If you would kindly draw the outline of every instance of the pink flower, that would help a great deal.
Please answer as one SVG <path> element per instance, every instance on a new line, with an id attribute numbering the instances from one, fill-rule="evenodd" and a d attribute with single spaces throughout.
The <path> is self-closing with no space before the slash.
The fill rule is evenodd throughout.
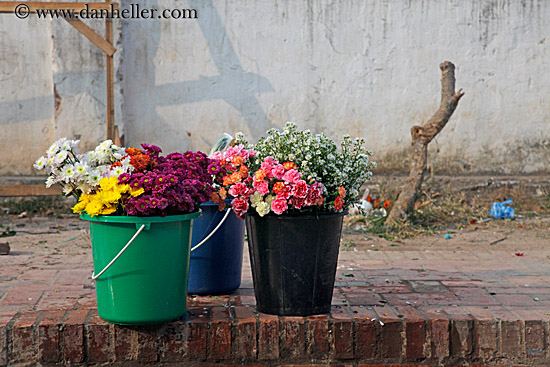
<path id="1" fill-rule="evenodd" d="M 284 185 L 282 189 L 276 194 L 276 198 L 280 198 L 285 199 L 285 200 L 290 198 L 292 194 L 291 189 L 289 185 Z"/>
<path id="2" fill-rule="evenodd" d="M 276 198 L 271 204 L 271 208 L 276 214 L 280 215 L 285 211 L 288 209 L 287 201 L 286 200 L 281 198 Z"/>
<path id="3" fill-rule="evenodd" d="M 285 173 L 285 170 L 283 165 L 279 164 L 272 168 L 272 176 L 277 179 L 282 179 Z"/>
<path id="4" fill-rule="evenodd" d="M 308 188 L 306 182 L 303 180 L 299 180 L 294 186 L 291 194 L 298 198 L 305 199 L 307 196 L 308 192 Z"/>
<path id="5" fill-rule="evenodd" d="M 294 184 L 297 182 L 301 179 L 301 175 L 297 170 L 293 169 L 291 169 L 286 172 L 283 177 L 284 181 L 288 183 Z"/>
<path id="6" fill-rule="evenodd" d="M 248 201 L 240 197 L 233 199 L 232 203 L 231 204 L 232 208 L 235 213 L 239 218 L 243 218 L 249 206 Z"/>
<path id="7" fill-rule="evenodd" d="M 262 163 L 261 164 L 261 168 L 265 171 L 268 178 L 272 178 L 271 171 L 273 167 L 273 166 L 278 164 L 278 161 L 277 161 L 271 157 L 266 157 Z"/>
<path id="8" fill-rule="evenodd" d="M 235 197 L 242 196 L 246 196 L 247 192 L 247 187 L 244 183 L 240 182 L 230 187 L 229 191 L 228 191 L 231 196 Z"/>
<path id="9" fill-rule="evenodd" d="M 269 191 L 269 187 L 268 182 L 267 180 L 264 180 L 260 181 L 254 181 L 253 185 L 256 190 L 257 191 L 261 194 L 264 195 L 268 193 Z"/>

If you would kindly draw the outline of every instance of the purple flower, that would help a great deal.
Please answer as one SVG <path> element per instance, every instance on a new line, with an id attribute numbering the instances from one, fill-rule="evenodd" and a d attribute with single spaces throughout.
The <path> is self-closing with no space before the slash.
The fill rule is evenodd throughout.
<path id="1" fill-rule="evenodd" d="M 155 157 L 159 155 L 162 151 L 158 146 L 146 144 L 147 143 L 142 143 L 141 145 L 145 151 L 149 153 L 152 157 Z"/>
<path id="2" fill-rule="evenodd" d="M 130 182 L 130 179 L 131 177 L 129 173 L 123 173 L 118 177 L 120 185 L 121 184 L 126 184 Z"/>

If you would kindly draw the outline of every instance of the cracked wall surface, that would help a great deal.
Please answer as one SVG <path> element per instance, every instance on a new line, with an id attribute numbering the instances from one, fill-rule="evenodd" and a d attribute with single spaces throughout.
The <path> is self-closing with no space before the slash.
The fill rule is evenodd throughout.
<path id="1" fill-rule="evenodd" d="M 176 1 L 140 0 L 140 5 L 157 8 L 196 8 L 198 20 L 129 20 L 117 22 L 116 122 L 123 130 L 128 146 L 146 142 L 159 145 L 166 151 L 197 149 L 206 150 L 224 132 L 244 131 L 255 141 L 267 128 L 281 126 L 290 119 L 303 127 L 338 138 L 345 133 L 365 137 L 382 170 L 407 170 L 411 126 L 427 120 L 438 107 L 440 96 L 440 62 L 450 60 L 456 64 L 457 87 L 467 92 L 447 126 L 431 145 L 430 159 L 436 172 L 457 173 L 482 172 L 507 173 L 550 172 L 550 35 L 550 2 L 542 0 L 458 0 L 448 1 L 310 0 L 304 1 L 282 0 L 198 0 Z M 2 139 L 0 174 L 33 174 L 32 162 L 57 136 L 81 136 L 86 149 L 105 137 L 104 59 L 100 51 L 64 22 L 22 21 L 5 14 L 0 15 L 0 103 L 0 135 Z M 87 22 L 102 34 L 102 22 Z"/>

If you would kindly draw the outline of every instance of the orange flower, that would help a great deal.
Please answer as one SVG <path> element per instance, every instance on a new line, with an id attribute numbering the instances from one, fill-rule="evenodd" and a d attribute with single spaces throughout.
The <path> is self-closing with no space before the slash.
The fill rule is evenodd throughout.
<path id="1" fill-rule="evenodd" d="M 232 184 L 233 183 L 230 176 L 228 175 L 223 178 L 223 186 L 228 186 Z"/>
<path id="2" fill-rule="evenodd" d="M 223 200 L 222 199 L 219 203 L 219 211 L 223 211 L 225 208 L 225 201 Z"/>
<path id="3" fill-rule="evenodd" d="M 370 203 L 374 202 L 373 201 L 370 195 L 371 194 L 368 194 L 366 200 Z"/>
<path id="4" fill-rule="evenodd" d="M 242 180 L 241 176 L 239 172 L 234 172 L 230 175 L 231 183 L 232 184 L 242 181 L 240 180 Z"/>
<path id="5" fill-rule="evenodd" d="M 336 198 L 334 204 L 336 210 L 338 211 L 342 209 L 344 203 L 342 197 L 340 197 L 340 196 Z"/>
<path id="6" fill-rule="evenodd" d="M 386 200 L 385 200 L 383 204 L 383 206 L 385 209 L 389 209 L 392 203 L 390 202 L 392 201 Z"/>
<path id="7" fill-rule="evenodd" d="M 374 208 L 378 208 L 380 202 L 381 201 L 377 199 L 375 200 L 374 201 L 373 206 Z"/>
<path id="8" fill-rule="evenodd" d="M 214 192 L 214 193 L 211 194 L 210 200 L 214 203 L 216 204 L 220 202 L 220 198 L 218 194 Z"/>
<path id="9" fill-rule="evenodd" d="M 266 177 L 266 173 L 263 169 L 259 168 L 255 173 L 255 181 L 262 181 Z"/>
<path id="10" fill-rule="evenodd" d="M 243 165 L 241 165 L 239 169 L 239 173 L 242 179 L 243 179 L 247 178 L 249 174 L 249 170 L 247 166 Z"/>
<path id="11" fill-rule="evenodd" d="M 283 165 L 284 169 L 287 171 L 291 169 L 296 169 L 297 167 L 297 166 L 294 162 L 290 161 L 288 162 L 284 162 Z"/>
<path id="12" fill-rule="evenodd" d="M 324 205 L 323 204 L 324 200 L 325 199 L 321 196 L 317 203 L 315 204 L 318 206 Z"/>
<path id="13" fill-rule="evenodd" d="M 284 189 L 285 189 L 285 185 L 284 183 L 279 181 L 280 182 L 276 182 L 273 187 L 273 191 L 276 195 L 277 194 Z"/>
<path id="14" fill-rule="evenodd" d="M 232 164 L 236 166 L 237 167 L 244 163 L 244 159 L 240 156 L 234 156 L 232 160 Z"/>
<path id="15" fill-rule="evenodd" d="M 222 187 L 219 191 L 219 195 L 222 200 L 225 200 L 227 195 L 227 191 L 226 189 Z"/>
<path id="16" fill-rule="evenodd" d="M 338 190 L 339 194 L 339 195 L 341 198 L 345 198 L 346 194 L 346 191 L 344 187 L 343 186 L 339 186 Z"/>

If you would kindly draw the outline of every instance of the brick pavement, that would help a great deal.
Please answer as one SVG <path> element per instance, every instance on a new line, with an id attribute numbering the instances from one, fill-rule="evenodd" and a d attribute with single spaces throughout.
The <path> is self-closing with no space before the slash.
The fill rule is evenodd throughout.
<path id="1" fill-rule="evenodd" d="M 332 314 L 308 317 L 279 317 L 256 313 L 249 263 L 246 255 L 241 288 L 233 296 L 189 297 L 190 318 L 154 327 L 124 327 L 107 324 L 97 316 L 93 284 L 91 280 L 91 255 L 85 238 L 74 239 L 82 234 L 80 225 L 58 233 L 29 238 L 12 247 L 12 255 L 0 256 L 0 366 L 22 364 L 106 363 L 154 365 L 164 363 L 206 364 L 210 363 L 267 365 L 272 364 L 339 364 L 356 366 L 366 364 L 431 365 L 476 364 L 499 365 L 550 365 L 550 260 L 550 249 L 521 257 L 496 249 L 481 253 L 448 249 L 424 251 L 341 251 Z M 48 240 L 49 248 L 39 245 Z"/>

